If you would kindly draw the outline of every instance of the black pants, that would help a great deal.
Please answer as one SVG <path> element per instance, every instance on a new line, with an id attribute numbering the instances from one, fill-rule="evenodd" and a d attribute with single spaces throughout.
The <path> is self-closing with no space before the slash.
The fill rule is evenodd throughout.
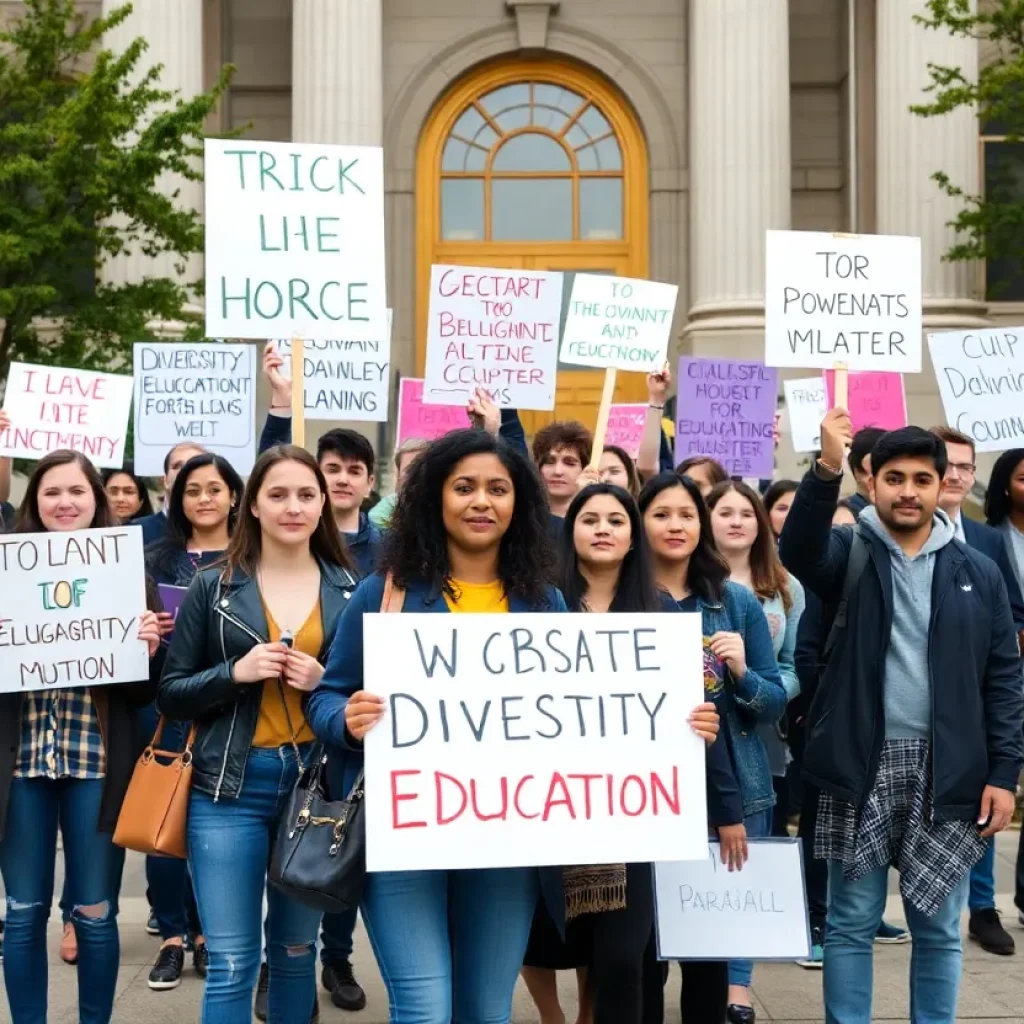
<path id="1" fill-rule="evenodd" d="M 828 882 L 827 861 L 814 858 L 814 836 L 818 811 L 819 791 L 805 780 L 803 787 L 803 799 L 798 833 L 802 846 L 805 886 L 808 908 L 810 927 L 824 931 L 827 912 L 827 886 Z"/>
<path id="2" fill-rule="evenodd" d="M 728 992 L 728 961 L 684 961 L 680 963 L 682 973 L 682 984 L 680 1007 L 682 1024 L 722 1024 L 725 1020 Z"/>

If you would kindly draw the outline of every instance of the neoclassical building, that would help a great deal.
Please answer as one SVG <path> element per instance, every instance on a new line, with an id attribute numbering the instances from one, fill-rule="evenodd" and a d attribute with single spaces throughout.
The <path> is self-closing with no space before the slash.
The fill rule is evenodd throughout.
<path id="1" fill-rule="evenodd" d="M 388 295 L 394 314 L 393 367 L 408 375 L 422 372 L 426 287 L 432 262 L 597 271 L 657 279 L 680 285 L 673 344 L 678 352 L 758 357 L 762 350 L 765 229 L 785 228 L 920 235 L 924 244 L 924 322 L 929 329 L 1020 321 L 1024 288 L 1005 267 L 981 268 L 941 261 L 952 237 L 946 223 L 956 211 L 929 177 L 940 169 L 969 190 L 979 189 L 1001 141 L 981 134 L 971 111 L 922 120 L 907 109 L 923 96 L 928 62 L 977 68 L 978 46 L 916 25 L 924 0 L 134 0 L 135 12 L 119 35 L 147 37 L 151 61 L 165 64 L 165 82 L 188 93 L 210 85 L 224 62 L 238 68 L 212 131 L 244 126 L 251 138 L 383 145 L 385 151 Z M 557 414 L 592 420 L 600 392 L 601 372 L 567 368 L 561 373 Z M 926 424 L 942 418 L 931 366 L 922 373 L 907 379 L 912 420 Z M 646 391 L 640 375 L 620 375 L 620 400 L 643 400 Z M 118 5 L 116 0 L 83 0 L 87 12 Z M 135 273 L 129 261 L 109 273 Z"/>

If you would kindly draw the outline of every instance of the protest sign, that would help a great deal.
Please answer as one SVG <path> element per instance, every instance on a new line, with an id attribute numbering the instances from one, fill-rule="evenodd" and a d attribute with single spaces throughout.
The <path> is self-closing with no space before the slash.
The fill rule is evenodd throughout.
<path id="1" fill-rule="evenodd" d="M 1002 327 L 930 334 L 928 341 L 947 424 L 974 439 L 977 452 L 999 452 L 1024 445 L 1024 328 Z"/>
<path id="2" fill-rule="evenodd" d="M 842 235 L 819 232 L 768 231 L 766 241 L 765 364 L 777 367 L 830 368 L 842 363 L 850 370 L 917 372 L 921 371 L 921 247 L 919 238 L 875 235 Z"/>
<path id="3" fill-rule="evenodd" d="M 774 425 L 777 402 L 777 372 L 759 363 L 684 357 L 679 360 L 676 411 L 675 460 L 676 464 L 693 455 L 710 455 L 722 464 L 731 477 L 771 477 L 774 470 Z"/>
<path id="4" fill-rule="evenodd" d="M 794 451 L 798 453 L 813 452 L 821 448 L 820 438 L 821 424 L 828 409 L 828 404 L 823 377 L 784 380 L 785 399 Z"/>
<path id="5" fill-rule="evenodd" d="M 410 439 L 433 440 L 453 430 L 469 428 L 471 423 L 465 406 L 424 405 L 423 400 L 423 380 L 416 378 L 401 378 L 399 385 L 399 405 L 397 427 L 396 447 Z"/>
<path id="6" fill-rule="evenodd" d="M 365 689 L 385 699 L 385 716 L 365 738 L 368 870 L 450 869 L 594 863 L 638 862 L 707 856 L 704 746 L 686 723 L 690 711 L 704 699 L 701 621 L 698 615 L 564 614 L 370 615 L 364 616 Z"/>
<path id="7" fill-rule="evenodd" d="M 205 139 L 206 336 L 261 339 L 298 335 L 307 340 L 379 341 L 385 337 L 385 277 L 382 149 L 374 147 Z"/>
<path id="8" fill-rule="evenodd" d="M 624 449 L 634 461 L 638 456 L 648 409 L 647 403 L 617 403 L 610 406 L 607 431 L 604 440 L 604 444 L 617 446 Z"/>
<path id="9" fill-rule="evenodd" d="M 662 960 L 795 960 L 810 955 L 810 940 L 800 844 L 798 840 L 752 840 L 748 842 L 749 858 L 740 871 L 731 873 L 723 863 L 718 842 L 709 843 L 710 857 L 685 863 L 660 861 L 654 865 L 658 957 Z"/>
<path id="10" fill-rule="evenodd" d="M 903 374 L 883 372 L 850 372 L 848 374 L 847 408 L 850 415 L 854 432 L 867 427 L 875 427 L 887 430 L 900 429 L 908 424 Z M 829 409 L 837 403 L 834 371 L 825 370 L 824 377 Z"/>
<path id="11" fill-rule="evenodd" d="M 575 276 L 563 334 L 560 358 L 566 364 L 627 371 L 652 372 L 659 370 L 665 362 L 678 290 L 677 286 L 653 281 L 580 273 Z"/>
<path id="12" fill-rule="evenodd" d="M 159 584 L 157 588 L 164 611 L 172 615 L 172 619 L 176 620 L 179 610 L 189 588 L 165 584 Z"/>
<path id="13" fill-rule="evenodd" d="M 134 526 L 113 528 L 0 536 L 0 573 L 3 579 L 4 602 L 0 614 L 0 692 L 18 692 L 56 687 L 94 686 L 148 679 L 149 661 L 146 643 L 138 638 L 139 619 L 146 610 L 144 561 L 141 528 Z"/>
<path id="14" fill-rule="evenodd" d="M 135 469 L 142 476 L 161 476 L 164 457 L 175 445 L 191 440 L 209 451 L 226 457 L 241 475 L 249 475 L 255 460 L 255 406 L 256 377 L 254 345 L 240 344 L 136 343 L 133 350 L 134 385 Z"/>
<path id="15" fill-rule="evenodd" d="M 537 410 L 554 409 L 558 352 L 558 333 L 562 296 L 562 273 L 436 265 L 432 266 L 423 400 L 426 405 L 466 404 L 477 387 L 484 388 L 498 407 Z"/>
<path id="16" fill-rule="evenodd" d="M 3 405 L 11 420 L 10 429 L 0 432 L 0 456 L 38 460 L 53 450 L 70 449 L 85 455 L 99 468 L 118 468 L 122 467 L 132 398 L 132 376 L 14 362 L 10 365 Z"/>

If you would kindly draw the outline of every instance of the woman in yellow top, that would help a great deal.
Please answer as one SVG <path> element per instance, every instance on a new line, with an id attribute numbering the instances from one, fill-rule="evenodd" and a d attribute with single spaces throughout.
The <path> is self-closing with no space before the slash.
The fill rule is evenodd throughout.
<path id="1" fill-rule="evenodd" d="M 303 709 L 304 698 L 320 682 L 323 661 L 339 617 L 357 582 L 332 520 L 325 481 L 314 459 L 304 449 L 279 445 L 259 458 L 243 494 L 239 519 L 226 554 L 226 564 L 198 573 L 180 609 L 158 696 L 159 709 L 171 719 L 196 722 L 188 831 L 189 861 L 210 958 L 202 1015 L 203 1024 L 249 1024 L 262 951 L 262 906 L 274 826 L 314 743 Z M 320 914 L 270 888 L 268 898 L 269 1019 L 278 1024 L 308 1024 L 315 1004 L 315 946 Z"/>

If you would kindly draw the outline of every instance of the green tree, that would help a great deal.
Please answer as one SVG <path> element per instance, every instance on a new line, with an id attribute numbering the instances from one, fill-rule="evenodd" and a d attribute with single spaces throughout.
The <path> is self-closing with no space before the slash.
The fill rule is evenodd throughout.
<path id="1" fill-rule="evenodd" d="M 102 49 L 102 34 L 124 21 L 131 11 L 130 4 L 91 22 L 75 10 L 74 0 L 26 0 L 23 16 L 0 35 L 0 336 L 0 380 L 5 378 L 11 360 L 104 369 L 130 366 L 131 342 L 148 338 L 146 324 L 153 319 L 190 322 L 187 336 L 199 336 L 202 328 L 186 310 L 202 283 L 161 277 L 118 286 L 101 283 L 98 271 L 105 259 L 128 250 L 174 254 L 176 271 L 184 275 L 187 258 L 204 250 L 203 226 L 197 213 L 180 209 L 156 187 L 164 173 L 200 181 L 204 119 L 213 111 L 233 69 L 226 67 L 211 92 L 187 99 L 160 87 L 161 66 L 140 70 L 147 43 L 140 37 L 120 54 Z M 56 336 L 36 330 L 40 319 L 55 322 Z"/>
<path id="2" fill-rule="evenodd" d="M 987 134 L 1005 135 L 1007 140 L 989 153 L 985 194 L 977 193 L 977 183 L 952 181 L 941 169 L 931 176 L 943 192 L 963 202 L 963 208 L 951 223 L 958 238 L 944 258 L 951 261 L 974 260 L 1000 261 L 1009 271 L 1019 273 L 1024 266 L 1024 147 L 1015 144 L 1024 140 L 1024 0 L 983 0 L 975 5 L 968 0 L 926 0 L 927 13 L 914 19 L 929 29 L 971 39 L 981 45 L 986 60 L 973 80 L 962 69 L 928 63 L 930 101 L 910 108 L 922 117 L 939 116 L 965 106 L 975 108 Z"/>

